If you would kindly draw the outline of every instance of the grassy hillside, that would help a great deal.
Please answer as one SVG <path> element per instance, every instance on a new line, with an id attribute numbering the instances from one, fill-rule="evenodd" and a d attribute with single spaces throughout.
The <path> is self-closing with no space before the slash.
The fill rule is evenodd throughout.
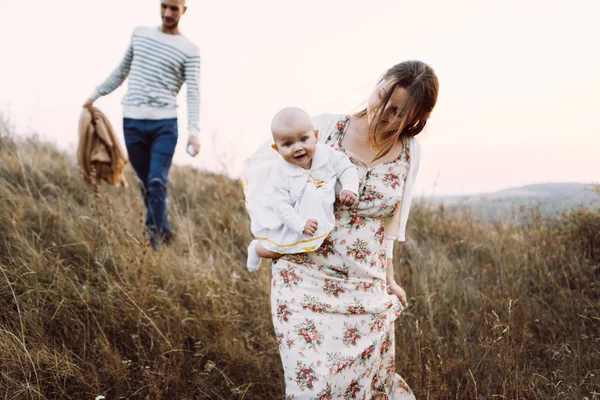
<path id="1" fill-rule="evenodd" d="M 92 399 L 99 394 L 111 399 L 283 399 L 283 377 L 269 311 L 270 270 L 264 269 L 252 275 L 244 270 L 245 250 L 250 237 L 240 186 L 227 178 L 178 167 L 173 169 L 170 202 L 177 235 L 174 245 L 155 255 L 143 243 L 142 206 L 137 190 L 102 187 L 96 196 L 85 187 L 71 158 L 36 139 L 14 141 L 0 120 L 0 399 Z M 400 317 L 397 328 L 397 368 L 411 385 L 419 399 L 491 398 L 564 399 L 600 398 L 600 212 L 580 210 L 548 220 L 528 210 L 521 226 L 481 225 L 468 215 L 458 217 L 441 208 L 432 210 L 416 206 L 409 221 L 409 241 L 396 252 L 398 277 L 408 292 L 411 305 Z"/>

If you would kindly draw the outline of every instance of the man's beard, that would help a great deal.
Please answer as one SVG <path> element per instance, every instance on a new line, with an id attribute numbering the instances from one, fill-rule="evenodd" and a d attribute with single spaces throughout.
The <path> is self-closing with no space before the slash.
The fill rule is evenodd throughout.
<path id="1" fill-rule="evenodd" d="M 163 26 L 170 29 L 173 29 L 178 27 L 178 22 L 180 21 L 172 20 L 173 22 L 168 23 L 164 18 L 162 21 L 163 22 Z"/>

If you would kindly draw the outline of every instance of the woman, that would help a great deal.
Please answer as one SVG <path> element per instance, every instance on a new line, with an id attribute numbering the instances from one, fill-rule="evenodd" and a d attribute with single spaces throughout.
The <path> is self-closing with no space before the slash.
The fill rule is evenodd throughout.
<path id="1" fill-rule="evenodd" d="M 273 319 L 285 375 L 287 399 L 414 399 L 410 387 L 395 373 L 394 356 L 394 321 L 407 304 L 405 291 L 394 281 L 391 254 L 394 239 L 402 241 L 411 200 L 412 188 L 419 164 L 419 144 L 414 138 L 423 129 L 436 102 L 439 84 L 434 71 L 421 61 L 407 61 L 394 66 L 384 74 L 363 111 L 350 116 L 323 115 L 313 119 L 322 140 L 335 149 L 346 153 L 357 168 L 361 182 L 358 201 L 352 208 L 335 203 L 336 227 L 318 251 L 285 256 L 274 263 L 271 300 Z"/>

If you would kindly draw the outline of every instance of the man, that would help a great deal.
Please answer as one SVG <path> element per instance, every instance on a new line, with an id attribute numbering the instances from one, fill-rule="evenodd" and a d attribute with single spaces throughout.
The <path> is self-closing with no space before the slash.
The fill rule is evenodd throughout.
<path id="1" fill-rule="evenodd" d="M 178 137 L 176 98 L 185 80 L 187 84 L 189 131 L 188 153 L 195 157 L 201 148 L 198 140 L 199 100 L 199 77 L 200 61 L 198 47 L 181 34 L 178 27 L 180 18 L 187 10 L 184 0 L 160 0 L 162 23 L 161 27 L 137 27 L 133 32 L 130 44 L 121 63 L 107 79 L 94 92 L 83 106 L 91 110 L 95 100 L 114 91 L 129 77 L 128 91 L 123 100 L 123 126 L 125 141 L 130 161 L 138 176 L 147 213 L 145 224 L 152 249 L 159 250 L 161 242 L 168 242 L 173 237 L 167 215 L 167 196 L 168 176 Z"/>

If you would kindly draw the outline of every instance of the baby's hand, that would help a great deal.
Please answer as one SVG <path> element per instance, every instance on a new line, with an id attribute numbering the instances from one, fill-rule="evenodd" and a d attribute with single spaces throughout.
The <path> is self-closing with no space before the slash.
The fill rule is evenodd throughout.
<path id="1" fill-rule="evenodd" d="M 312 236 L 314 235 L 318 227 L 318 221 L 313 219 L 308 219 L 305 225 L 305 227 L 303 233 Z"/>
<path id="2" fill-rule="evenodd" d="M 339 198 L 340 201 L 343 205 L 348 206 L 353 206 L 355 203 L 357 198 L 355 194 L 347 190 L 345 190 L 340 193 Z"/>

